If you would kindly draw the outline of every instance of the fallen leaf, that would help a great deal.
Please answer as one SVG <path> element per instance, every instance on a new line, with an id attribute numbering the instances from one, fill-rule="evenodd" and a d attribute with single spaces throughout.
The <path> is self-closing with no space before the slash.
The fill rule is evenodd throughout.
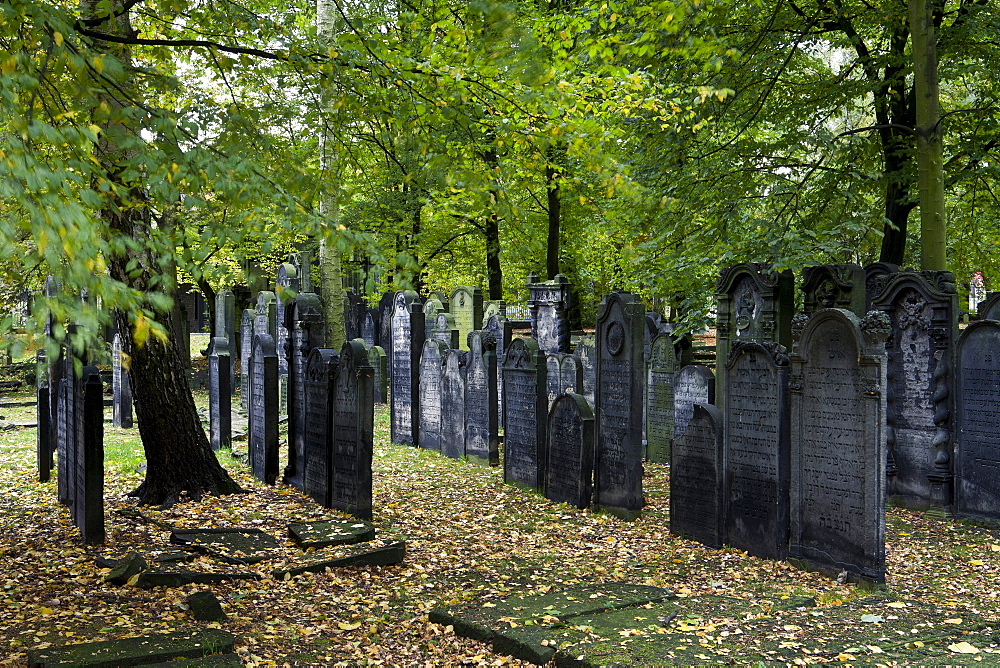
<path id="1" fill-rule="evenodd" d="M 980 652 L 980 650 L 966 641 L 965 641 L 947 646 L 949 651 L 962 654 L 976 654 Z"/>

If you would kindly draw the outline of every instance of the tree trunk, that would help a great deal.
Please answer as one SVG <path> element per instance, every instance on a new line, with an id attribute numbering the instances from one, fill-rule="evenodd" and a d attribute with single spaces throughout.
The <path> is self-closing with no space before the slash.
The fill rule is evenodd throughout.
<path id="1" fill-rule="evenodd" d="M 546 167 L 545 171 L 547 191 L 547 215 L 548 221 L 546 267 L 547 278 L 552 281 L 559 272 L 559 255 L 561 206 L 559 184 L 559 170 L 550 162 Z"/>
<path id="2" fill-rule="evenodd" d="M 489 149 L 484 153 L 483 158 L 494 175 L 490 188 L 491 204 L 492 209 L 487 217 L 483 230 L 485 239 L 485 254 L 488 285 L 488 299 L 493 300 L 503 300 L 503 275 L 500 257 L 500 244 L 499 217 L 496 211 L 500 194 L 498 156 L 495 150 Z"/>

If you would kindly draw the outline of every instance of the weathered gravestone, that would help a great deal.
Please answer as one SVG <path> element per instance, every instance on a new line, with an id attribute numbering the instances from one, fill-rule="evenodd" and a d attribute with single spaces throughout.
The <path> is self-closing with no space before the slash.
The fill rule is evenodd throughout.
<path id="1" fill-rule="evenodd" d="M 72 350 L 69 344 L 72 334 L 69 334 L 66 341 L 62 343 L 60 357 L 62 361 L 58 368 L 60 375 L 57 382 L 58 404 L 57 412 L 58 418 L 56 431 L 57 471 L 57 486 L 58 502 L 69 506 L 75 494 L 75 478 L 71 473 L 75 468 L 75 458 L 77 450 L 77 443 L 82 437 L 79 426 L 82 422 L 83 402 L 83 393 L 80 380 L 76 375 Z M 74 331 L 71 325 L 70 332 Z"/>
<path id="2" fill-rule="evenodd" d="M 216 336 L 211 339 L 208 360 L 208 367 L 210 442 L 212 449 L 216 451 L 223 448 L 231 449 L 232 421 L 232 382 L 230 374 L 230 353 L 227 339 Z"/>
<path id="3" fill-rule="evenodd" d="M 266 291 L 262 291 L 258 293 L 256 305 L 256 313 L 254 321 L 254 335 L 267 334 L 274 339 L 277 334 L 277 300 L 274 292 Z"/>
<path id="4" fill-rule="evenodd" d="M 503 300 L 489 300 L 484 302 L 482 326 L 486 330 L 486 324 L 489 319 L 494 316 L 499 318 L 506 319 L 506 302 Z"/>
<path id="5" fill-rule="evenodd" d="M 533 272 L 528 278 L 529 301 L 528 306 L 531 317 L 531 335 L 538 343 L 544 353 L 570 353 L 570 327 L 568 313 L 570 283 L 566 276 L 558 273 L 551 281 L 539 282 Z"/>
<path id="6" fill-rule="evenodd" d="M 671 449 L 670 490 L 670 532 L 715 548 L 721 547 L 724 541 L 723 519 L 725 506 L 723 496 L 723 415 L 715 406 L 698 403 L 693 405 L 684 432 L 675 439 Z"/>
<path id="7" fill-rule="evenodd" d="M 865 271 L 861 266 L 854 264 L 829 264 L 804 267 L 802 273 L 803 312 L 808 315 L 825 308 L 838 308 L 847 310 L 862 318 L 866 312 L 866 288 Z"/>
<path id="8" fill-rule="evenodd" d="M 413 446 L 419 443 L 418 427 L 419 415 L 419 359 L 424 343 L 424 315 L 415 291 L 401 291 L 396 293 L 391 318 L 390 392 L 391 434 L 392 441 Z"/>
<path id="9" fill-rule="evenodd" d="M 380 346 L 374 345 L 368 348 L 369 363 L 373 369 L 373 396 L 375 404 L 385 404 L 387 401 L 387 356 L 385 350 Z"/>
<path id="10" fill-rule="evenodd" d="M 873 300 L 873 308 L 885 312 L 892 322 L 892 333 L 886 345 L 888 353 L 887 437 L 889 452 L 889 501 L 917 509 L 948 509 L 952 501 L 952 466 L 954 399 L 952 384 L 955 342 L 957 338 L 957 298 L 953 274 L 949 272 L 903 272 L 890 275 L 883 290 Z"/>
<path id="11" fill-rule="evenodd" d="M 250 368 L 256 312 L 250 309 L 245 309 L 242 315 L 240 331 L 240 369 L 241 407 L 245 410 L 249 410 L 250 394 L 250 381 L 251 377 Z"/>
<path id="12" fill-rule="evenodd" d="M 236 338 L 236 298 L 234 292 L 229 289 L 222 289 L 216 295 L 216 301 L 214 337 L 222 337 L 226 339 L 231 351 L 235 344 Z M 235 356 L 230 355 L 230 378 L 234 379 L 236 374 L 235 363 Z"/>
<path id="13" fill-rule="evenodd" d="M 307 361 L 304 385 L 305 392 L 306 418 L 303 428 L 303 491 L 324 507 L 330 507 L 330 471 L 333 423 L 333 399 L 340 360 L 333 348 L 313 348 Z"/>
<path id="14" fill-rule="evenodd" d="M 980 320 L 1000 320 L 1000 292 L 989 292 L 984 300 L 979 303 L 977 307 L 977 315 Z"/>
<path id="15" fill-rule="evenodd" d="M 48 432 L 42 437 L 47 443 L 47 448 L 40 463 L 39 476 L 40 482 L 48 482 L 51 477 L 51 471 L 55 464 L 55 453 L 58 448 L 58 424 L 60 420 L 59 409 L 59 380 L 62 375 L 62 366 L 64 362 L 61 347 L 54 345 L 55 338 L 56 321 L 50 308 L 44 322 L 44 332 L 49 351 L 47 355 L 42 351 L 46 365 L 42 373 L 46 380 L 48 406 L 44 411 L 47 418 L 44 422 L 41 420 L 43 408 L 39 405 L 39 433 Z M 59 284 L 53 276 L 48 276 L 43 287 L 47 303 L 58 296 Z"/>
<path id="16" fill-rule="evenodd" d="M 248 420 L 248 454 L 253 475 L 258 479 L 268 484 L 273 484 L 277 478 L 279 463 L 278 404 L 278 363 L 274 340 L 270 334 L 260 333 L 255 336 L 251 364 L 251 398 Z"/>
<path id="17" fill-rule="evenodd" d="M 386 292 L 381 297 L 377 308 L 379 328 L 379 333 L 376 344 L 384 348 L 391 359 L 392 341 L 391 329 L 392 323 L 392 312 L 395 305 L 395 292 Z"/>
<path id="18" fill-rule="evenodd" d="M 583 388 L 582 393 L 593 407 L 595 400 L 596 374 L 596 354 L 597 354 L 595 337 L 591 336 L 583 336 L 577 341 L 576 348 L 574 353 L 580 361 L 582 369 L 583 379 Z"/>
<path id="19" fill-rule="evenodd" d="M 498 362 L 497 369 L 497 385 L 496 383 L 498 414 L 498 424 L 503 424 L 503 372 L 502 363 L 507 345 L 511 337 L 505 335 L 505 318 L 498 314 L 492 314 L 484 316 L 484 331 L 493 337 L 495 344 L 495 356 Z"/>
<path id="20" fill-rule="evenodd" d="M 544 483 L 544 496 L 553 501 L 567 503 L 581 509 L 588 507 L 591 501 L 592 491 L 594 447 L 595 440 L 593 412 L 587 399 L 578 393 L 568 392 L 557 398 L 548 414 L 548 447 Z"/>
<path id="21" fill-rule="evenodd" d="M 442 364 L 441 387 L 441 430 L 440 441 L 442 454 L 448 457 L 457 459 L 465 457 L 465 382 L 468 352 L 450 349 L 444 352 Z"/>
<path id="22" fill-rule="evenodd" d="M 459 349 L 459 337 L 460 333 L 453 315 L 446 312 L 439 312 L 436 317 L 434 327 L 432 328 L 430 337 L 442 343 L 446 348 L 453 349 Z M 466 345 L 463 349 L 467 349 Z"/>
<path id="23" fill-rule="evenodd" d="M 494 351 L 495 345 L 491 334 L 478 330 L 469 334 L 470 350 L 465 382 L 465 453 L 470 462 L 493 466 L 499 464 L 499 431 L 497 407 L 497 359 Z"/>
<path id="24" fill-rule="evenodd" d="M 437 290 L 429 293 L 427 298 L 430 300 L 436 300 L 440 304 L 443 311 L 449 311 L 449 295 L 443 291 Z"/>
<path id="25" fill-rule="evenodd" d="M 726 371 L 724 456 L 725 542 L 759 557 L 782 560 L 787 555 L 789 499 L 789 459 L 788 358 L 779 344 L 737 341 L 732 348 Z"/>
<path id="26" fill-rule="evenodd" d="M 959 337 L 956 358 L 956 409 L 955 484 L 955 511 L 959 515 L 1000 521 L 1000 422 L 1000 326 L 1000 321 L 984 320 L 969 325 Z"/>
<path id="27" fill-rule="evenodd" d="M 112 422 L 113 426 L 124 428 L 131 428 L 133 423 L 133 405 L 130 378 L 127 369 L 123 367 L 123 357 L 122 342 L 120 334 L 116 332 L 112 341 L 112 369 L 113 403 Z"/>
<path id="28" fill-rule="evenodd" d="M 455 326 L 458 330 L 458 347 L 462 350 L 468 350 L 468 336 L 471 332 L 480 328 L 483 318 L 483 298 L 481 288 L 462 286 L 452 291 L 449 300 L 448 312 L 454 317 Z"/>
<path id="29" fill-rule="evenodd" d="M 548 353 L 546 357 L 546 387 L 549 410 L 560 395 L 566 392 L 582 393 L 582 367 L 578 358 L 568 353 Z"/>
<path id="30" fill-rule="evenodd" d="M 441 451 L 441 383 L 444 357 L 447 347 L 436 339 L 425 340 L 419 364 L 419 447 Z"/>
<path id="31" fill-rule="evenodd" d="M 352 291 L 346 291 L 345 295 L 346 301 L 346 312 L 345 329 L 347 341 L 362 337 L 362 327 L 367 310 L 367 306 L 363 298 Z"/>
<path id="32" fill-rule="evenodd" d="M 900 271 L 900 267 L 891 263 L 877 262 L 864 266 L 865 278 L 865 314 L 873 308 L 872 303 L 875 297 L 883 291 L 891 275 Z"/>
<path id="33" fill-rule="evenodd" d="M 286 388 L 288 462 L 282 476 L 285 482 L 298 488 L 303 489 L 303 461 L 306 413 L 305 386 L 306 365 L 312 349 L 323 345 L 325 340 L 325 326 L 322 304 L 318 295 L 308 292 L 299 292 L 287 315 L 286 326 L 289 331 L 287 355 L 288 373 Z"/>
<path id="34" fill-rule="evenodd" d="M 364 314 L 361 324 L 360 331 L 360 337 L 364 342 L 368 349 L 376 345 L 377 319 L 377 310 L 365 307 Z"/>
<path id="35" fill-rule="evenodd" d="M 292 310 L 300 288 L 298 273 L 298 268 L 292 263 L 286 262 L 278 266 L 275 285 L 276 307 L 276 314 L 277 320 L 276 327 L 275 342 L 278 358 L 279 376 L 288 376 L 288 342 L 290 334 L 292 315 Z M 286 414 L 283 409 L 282 414 Z"/>
<path id="36" fill-rule="evenodd" d="M 533 339 L 517 337 L 509 345 L 504 360 L 504 481 L 528 489 L 537 490 L 541 489 L 546 454 L 547 424 L 546 369 L 543 354 Z"/>
<path id="37" fill-rule="evenodd" d="M 49 482 L 51 475 L 51 470 L 54 462 L 52 452 L 52 432 L 50 426 L 50 409 L 49 390 L 47 374 L 45 370 L 45 353 L 43 349 L 36 352 L 36 361 L 39 371 L 36 386 L 36 458 L 39 482 Z"/>
<path id="38" fill-rule="evenodd" d="M 641 302 L 631 293 L 614 291 L 603 298 L 597 312 L 597 349 L 595 486 L 594 491 L 594 505 L 624 519 L 633 519 L 639 515 L 644 504 L 642 484 L 644 450 L 642 440 L 642 385 L 643 371 L 642 346 L 644 313 Z"/>
<path id="39" fill-rule="evenodd" d="M 372 470 L 374 407 L 372 381 L 372 372 L 363 343 L 356 340 L 345 342 L 341 350 L 339 367 L 333 400 L 333 423 L 330 492 L 330 506 L 362 519 L 370 519 L 372 515 Z"/>
<path id="40" fill-rule="evenodd" d="M 429 339 L 434 337 L 434 333 L 438 323 L 438 315 L 446 312 L 446 310 L 438 299 L 428 298 L 423 305 L 423 310 L 425 317 L 425 336 Z M 446 340 L 445 345 L 449 347 L 453 347 Z"/>
<path id="41" fill-rule="evenodd" d="M 880 583 L 885 581 L 885 360 L 885 339 L 891 330 L 887 315 L 875 311 L 861 321 L 850 310 L 824 309 L 809 318 L 791 356 L 790 398 L 791 402 L 790 558 L 803 560 L 811 567 L 836 576 L 846 570 L 850 577 Z"/>
<path id="42" fill-rule="evenodd" d="M 71 509 L 75 524 L 80 530 L 84 544 L 99 544 L 105 541 L 104 511 L 104 449 L 103 386 L 97 366 L 88 366 L 83 369 L 84 382 L 80 388 L 83 394 L 82 413 L 76 417 L 80 435 L 75 444 L 77 451 L 73 458 L 74 470 L 69 474 L 75 476 Z"/>
<path id="43" fill-rule="evenodd" d="M 675 395 L 674 385 L 680 362 L 676 354 L 672 334 L 658 334 L 651 342 L 646 371 L 646 457 L 650 462 L 666 464 L 670 462 L 670 449 L 674 433 Z"/>
<path id="44" fill-rule="evenodd" d="M 688 365 L 682 367 L 675 378 L 674 387 L 674 439 L 679 438 L 684 432 L 693 416 L 695 404 L 714 405 L 715 401 L 715 377 L 713 373 L 708 367 L 701 365 Z"/>

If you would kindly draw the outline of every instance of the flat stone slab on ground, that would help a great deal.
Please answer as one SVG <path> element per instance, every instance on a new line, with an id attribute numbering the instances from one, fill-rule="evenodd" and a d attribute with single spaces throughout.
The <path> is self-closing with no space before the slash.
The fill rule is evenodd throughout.
<path id="1" fill-rule="evenodd" d="M 255 573 L 241 572 L 215 572 L 195 571 L 179 567 L 165 565 L 158 568 L 150 569 L 139 574 L 134 586 L 145 589 L 161 586 L 168 587 L 179 587 L 190 584 L 199 584 L 208 585 L 237 580 L 259 580 L 260 576 Z"/>
<path id="2" fill-rule="evenodd" d="M 288 525 L 289 535 L 298 545 L 304 549 L 311 547 L 317 548 L 363 542 L 373 540 L 375 536 L 375 528 L 371 523 L 361 520 L 329 519 L 295 523 Z"/>
<path id="3" fill-rule="evenodd" d="M 387 538 L 358 544 L 334 546 L 301 557 L 283 567 L 274 570 L 271 575 L 278 580 L 306 573 L 324 572 L 327 568 L 362 566 L 379 566 L 396 564 L 402 562 L 405 556 L 405 540 L 394 538 Z"/>
<path id="4" fill-rule="evenodd" d="M 206 657 L 188 660 L 180 660 L 153 664 L 149 664 L 146 668 L 243 668 L 244 664 L 238 655 L 234 653 L 229 654 L 208 656 Z"/>
<path id="5" fill-rule="evenodd" d="M 276 557 L 281 544 L 276 538 L 258 529 L 235 528 L 227 529 L 173 529 L 170 542 L 187 546 L 204 553 L 222 562 L 236 564 L 255 564 Z"/>
<path id="6" fill-rule="evenodd" d="M 46 668 L 52 666 L 99 666 L 103 667 L 148 665 L 178 659 L 195 659 L 216 654 L 232 654 L 237 638 L 224 630 L 206 628 L 192 631 L 183 631 L 107 641 L 82 643 L 28 651 L 28 668 Z M 191 664 L 192 665 L 220 665 L 216 663 Z M 170 663 L 171 667 L 184 664 Z"/>

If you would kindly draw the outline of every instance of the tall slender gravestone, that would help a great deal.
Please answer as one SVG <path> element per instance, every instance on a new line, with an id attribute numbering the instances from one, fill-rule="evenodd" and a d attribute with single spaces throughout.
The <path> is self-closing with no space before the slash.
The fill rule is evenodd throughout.
<path id="1" fill-rule="evenodd" d="M 888 356 L 887 436 L 889 452 L 889 501 L 917 509 L 934 508 L 947 511 L 952 504 L 952 460 L 954 401 L 952 383 L 958 307 L 953 273 L 947 272 L 903 272 L 890 275 L 883 290 L 873 298 L 873 308 L 887 313 L 892 323 L 892 333 L 887 344 Z"/>
<path id="2" fill-rule="evenodd" d="M 279 376 L 288 376 L 288 343 L 290 335 L 292 312 L 297 295 L 300 289 L 297 267 L 293 263 L 286 262 L 278 266 L 277 272 L 275 296 L 276 300 L 276 318 L 275 343 L 278 356 L 278 362 Z"/>
<path id="3" fill-rule="evenodd" d="M 642 425 L 643 331 L 644 313 L 641 302 L 631 293 L 614 291 L 603 298 L 597 312 L 597 349 L 595 486 L 594 491 L 595 506 L 625 519 L 633 519 L 640 514 L 644 502 L 642 489 L 643 461 Z"/>
<path id="4" fill-rule="evenodd" d="M 236 298 L 234 292 L 229 289 L 224 289 L 216 293 L 216 302 L 214 336 L 226 338 L 231 351 L 235 345 L 236 337 Z M 231 379 L 236 379 L 235 356 L 230 355 L 230 370 L 229 374 Z"/>
<path id="5" fill-rule="evenodd" d="M 339 370 L 333 400 L 333 419 L 331 481 L 331 507 L 341 510 L 361 519 L 372 519 L 372 468 L 374 407 L 372 381 L 372 369 L 368 362 L 367 353 L 362 342 L 353 340 L 345 343 L 341 350 Z"/>
<path id="6" fill-rule="evenodd" d="M 209 375 L 208 379 L 209 391 L 210 444 L 214 451 L 231 448 L 232 420 L 231 422 L 232 410 L 232 382 L 229 374 L 231 367 L 229 363 L 230 354 L 227 338 L 215 336 L 211 340 L 208 359 L 209 365 Z"/>
<path id="7" fill-rule="evenodd" d="M 265 332 L 255 335 L 251 366 L 252 379 L 248 426 L 248 447 L 250 464 L 254 476 L 267 484 L 273 484 L 277 478 L 279 461 L 278 410 L 278 378 L 277 355 L 273 337 Z"/>
<path id="8" fill-rule="evenodd" d="M 972 323 L 964 330 L 958 340 L 955 371 L 956 381 L 955 509 L 957 515 L 1000 521 L 1000 419 L 1000 322 L 991 319 Z"/>
<path id="9" fill-rule="evenodd" d="M 865 296 L 866 292 L 865 270 L 857 264 L 827 264 L 805 267 L 802 271 L 803 312 L 808 315 L 825 308 L 838 308 L 847 310 L 862 318 L 866 312 Z"/>
<path id="10" fill-rule="evenodd" d="M 36 384 L 36 457 L 39 482 L 46 482 L 50 480 L 53 462 L 52 451 L 52 433 L 50 427 L 50 395 L 45 360 L 45 352 L 43 348 L 36 353 L 36 362 L 38 374 L 38 380 Z"/>
<path id="11" fill-rule="evenodd" d="M 325 340 L 325 324 L 322 305 L 318 294 L 300 291 L 291 307 L 286 322 L 289 335 L 287 342 L 287 352 L 288 378 L 285 389 L 286 393 L 288 461 L 283 473 L 285 483 L 303 489 L 303 462 L 305 444 L 306 414 L 305 384 L 306 366 L 312 349 L 323 345 Z"/>
<path id="12" fill-rule="evenodd" d="M 112 422 L 113 426 L 124 428 L 131 428 L 133 423 L 133 408 L 131 387 L 128 371 L 123 366 L 123 355 L 121 335 L 116 332 L 112 341 L 112 364 L 113 406 Z"/>
<path id="13" fill-rule="evenodd" d="M 442 343 L 446 348 L 453 349 L 460 349 L 459 344 L 460 333 L 453 315 L 446 312 L 438 312 L 434 326 L 432 329 L 430 337 Z M 463 349 L 468 349 L 467 346 Z"/>
<path id="14" fill-rule="evenodd" d="M 980 320 L 1000 320 L 1000 292 L 988 292 L 985 300 L 981 301 L 977 307 L 977 315 Z"/>
<path id="15" fill-rule="evenodd" d="M 579 339 L 576 346 L 575 355 L 580 359 L 583 376 L 583 388 L 582 393 L 593 406 L 595 402 L 596 374 L 596 357 L 597 353 L 595 336 L 584 336 Z"/>
<path id="16" fill-rule="evenodd" d="M 77 451 L 74 459 L 74 468 L 70 475 L 75 476 L 74 493 L 71 511 L 76 525 L 80 528 L 84 544 L 99 544 L 105 541 L 104 507 L 104 449 L 103 386 L 97 366 L 88 366 L 83 369 L 84 382 L 78 387 L 82 395 L 81 412 L 76 418 L 78 422 L 79 437 L 75 444 Z"/>
<path id="17" fill-rule="evenodd" d="M 578 393 L 582 392 L 582 366 L 579 359 L 570 353 L 550 353 L 546 355 L 547 379 L 547 393 L 549 410 L 558 397 L 565 392 L 571 392 Z"/>
<path id="18" fill-rule="evenodd" d="M 438 314 L 447 313 L 439 299 L 429 298 L 423 303 L 423 311 L 425 315 L 425 337 L 429 339 L 434 337 L 434 333 L 438 323 Z M 444 342 L 446 346 L 453 347 L 448 342 Z M 452 320 L 452 328 L 454 324 Z"/>
<path id="19" fill-rule="evenodd" d="M 240 332 L 240 387 L 241 394 L 240 399 L 241 407 L 245 410 L 249 410 L 251 370 L 250 369 L 256 311 L 249 309 L 245 309 L 242 314 Z"/>
<path id="20" fill-rule="evenodd" d="M 58 448 L 59 439 L 58 434 L 60 418 L 60 402 L 59 383 L 63 373 L 62 367 L 65 362 L 61 347 L 57 347 L 59 352 L 46 359 L 45 375 L 47 379 L 48 397 L 48 420 L 46 424 L 48 431 L 48 454 L 47 458 L 50 472 L 54 464 L 54 456 Z M 44 322 L 44 331 L 50 352 L 54 352 L 52 346 L 55 340 L 56 320 L 50 307 Z M 52 276 L 47 276 L 44 286 L 44 293 L 47 302 L 57 298 L 60 290 L 59 282 Z M 50 480 L 50 474 L 46 472 L 44 481 Z M 38 428 L 42 428 L 41 421 Z"/>
<path id="21" fill-rule="evenodd" d="M 809 566 L 836 576 L 845 570 L 854 578 L 880 583 L 885 581 L 885 383 L 885 340 L 891 329 L 888 316 L 875 310 L 862 321 L 850 311 L 839 309 L 822 309 L 809 318 L 791 356 L 791 406 L 790 558 L 804 560 Z"/>
<path id="22" fill-rule="evenodd" d="M 463 286 L 453 290 L 449 299 L 449 313 L 454 317 L 455 325 L 458 329 L 459 343 L 458 348 L 469 351 L 468 336 L 471 332 L 480 328 L 483 318 L 483 298 L 481 289 Z"/>
<path id="23" fill-rule="evenodd" d="M 360 338 L 364 341 L 367 348 L 375 347 L 377 327 L 377 310 L 365 307 L 360 330 Z"/>
<path id="24" fill-rule="evenodd" d="M 306 418 L 303 430 L 304 438 L 303 463 L 303 491 L 323 507 L 330 507 L 330 481 L 331 447 L 333 436 L 333 399 L 339 366 L 339 357 L 332 348 L 313 348 L 307 361 L 304 385 L 305 389 Z"/>
<path id="25" fill-rule="evenodd" d="M 900 272 L 900 267 L 891 263 L 877 262 L 864 266 L 865 278 L 865 311 L 866 313 L 873 308 L 872 303 L 875 297 L 884 290 L 891 275 Z"/>
<path id="26" fill-rule="evenodd" d="M 391 317 L 391 343 L 390 370 L 391 388 L 390 393 L 391 437 L 394 442 L 410 445 L 419 444 L 418 424 L 419 420 L 419 356 L 422 352 L 424 340 L 424 315 L 416 293 L 411 291 L 395 292 L 395 303 Z"/>
<path id="27" fill-rule="evenodd" d="M 528 280 L 529 299 L 528 306 L 531 316 L 531 336 L 539 342 L 540 348 L 546 353 L 569 353 L 571 348 L 570 335 L 570 327 L 568 314 L 570 283 L 566 276 L 558 273 L 551 281 L 539 282 L 535 274 L 530 274 Z"/>
<path id="28" fill-rule="evenodd" d="M 693 364 L 682 367 L 675 378 L 674 387 L 674 439 L 679 438 L 684 432 L 694 413 L 695 404 L 714 405 L 715 401 L 715 377 L 712 371 L 706 366 Z"/>
<path id="29" fill-rule="evenodd" d="M 468 362 L 468 352 L 448 348 L 444 353 L 442 364 L 441 387 L 441 430 L 440 441 L 442 454 L 448 457 L 458 459 L 465 456 L 465 385 Z"/>
<path id="30" fill-rule="evenodd" d="M 670 450 L 674 432 L 675 394 L 675 378 L 679 368 L 679 361 L 675 349 L 672 334 L 667 333 L 658 335 L 651 341 L 646 372 L 646 457 L 650 462 L 666 464 L 670 462 Z"/>
<path id="31" fill-rule="evenodd" d="M 274 292 L 266 291 L 261 291 L 258 295 L 256 306 L 256 313 L 254 323 L 254 335 L 267 334 L 276 340 L 277 332 L 277 300 Z"/>
<path id="32" fill-rule="evenodd" d="M 61 504 L 69 505 L 75 496 L 75 478 L 73 474 L 76 465 L 75 460 L 83 406 L 83 394 L 80 381 L 76 375 L 72 349 L 69 344 L 70 334 L 61 346 L 61 374 L 58 381 L 58 420 L 56 434 L 57 446 L 57 479 L 58 499 Z"/>
<path id="33" fill-rule="evenodd" d="M 714 405 L 694 404 L 684 432 L 675 438 L 671 452 L 670 487 L 670 532 L 702 543 L 711 547 L 718 548 L 724 544 L 723 451 L 723 415 Z"/>
<path id="34" fill-rule="evenodd" d="M 419 364 L 419 447 L 441 451 L 441 411 L 442 407 L 441 384 L 444 357 L 447 347 L 436 339 L 425 340 Z"/>
<path id="35" fill-rule="evenodd" d="M 470 334 L 470 350 L 465 385 L 465 453 L 470 462 L 493 466 L 499 464 L 499 430 L 497 408 L 497 359 L 494 351 L 495 345 L 492 335 L 478 329 Z"/>
<path id="36" fill-rule="evenodd" d="M 362 297 L 356 294 L 352 291 L 347 291 L 345 294 L 347 302 L 346 311 L 345 331 L 347 340 L 351 340 L 357 338 L 361 338 L 361 331 L 367 306 Z"/>
<path id="37" fill-rule="evenodd" d="M 492 317 L 497 316 L 495 317 L 506 319 L 506 302 L 503 300 L 488 300 L 484 302 L 482 327 L 486 330 L 486 322 Z"/>
<path id="38" fill-rule="evenodd" d="M 372 345 L 368 350 L 369 362 L 373 369 L 373 396 L 375 404 L 385 404 L 387 401 L 387 356 L 385 350 L 380 346 Z"/>
<path id="39" fill-rule="evenodd" d="M 547 430 L 548 442 L 547 461 L 545 469 L 544 496 L 552 501 L 568 503 L 582 510 L 590 505 L 592 493 L 594 442 L 594 415 L 589 403 L 581 394 L 568 392 L 557 398 L 548 414 Z"/>
<path id="40" fill-rule="evenodd" d="M 502 316 L 498 314 L 492 314 L 490 315 L 484 315 L 484 331 L 490 334 L 495 342 L 495 356 L 498 362 L 497 367 L 497 384 L 496 382 L 498 424 L 503 424 L 503 375 L 502 362 L 506 350 L 506 346 L 509 340 L 505 335 L 505 331 L 504 324 L 506 319 Z"/>
<path id="41" fill-rule="evenodd" d="M 391 360 L 392 343 L 391 326 L 392 313 L 395 303 L 395 292 L 386 292 L 381 296 L 377 309 L 378 313 L 379 333 L 376 344 L 385 349 Z"/>
<path id="42" fill-rule="evenodd" d="M 527 489 L 539 490 L 543 484 L 547 434 L 546 422 L 547 410 L 545 358 L 536 341 L 528 338 L 517 337 L 510 343 L 504 358 L 504 481 Z"/>

